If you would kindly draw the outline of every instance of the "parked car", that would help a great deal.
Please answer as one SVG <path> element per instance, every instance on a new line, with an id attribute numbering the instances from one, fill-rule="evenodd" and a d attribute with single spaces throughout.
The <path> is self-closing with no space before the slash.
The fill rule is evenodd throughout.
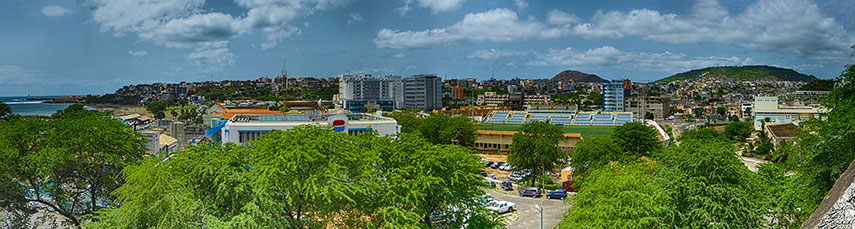
<path id="1" fill-rule="evenodd" d="M 486 186 L 491 187 L 496 187 L 496 183 L 493 181 L 486 181 L 485 184 Z"/>
<path id="2" fill-rule="evenodd" d="M 480 162 L 480 163 L 485 164 L 490 161 L 487 160 L 482 158 Z"/>
<path id="3" fill-rule="evenodd" d="M 518 182 L 523 180 L 524 178 L 524 177 L 518 174 L 512 174 L 508 176 L 508 178 L 510 181 L 514 181 Z"/>
<path id="4" fill-rule="evenodd" d="M 513 186 L 511 182 L 509 181 L 504 181 L 501 183 L 501 187 L 506 191 L 511 191 L 513 190 Z"/>
<path id="5" fill-rule="evenodd" d="M 486 177 L 493 179 L 496 179 L 496 175 L 494 174 L 490 174 Z"/>
<path id="6" fill-rule="evenodd" d="M 515 204 L 516 203 L 505 201 L 495 201 L 493 202 L 487 206 L 487 208 L 496 212 L 500 214 L 503 213 L 511 212 L 514 210 Z"/>
<path id="7" fill-rule="evenodd" d="M 494 163 L 491 167 L 491 168 L 496 169 L 497 169 L 501 166 L 505 164 L 505 162 L 498 162 Z"/>
<path id="8" fill-rule="evenodd" d="M 479 171 L 476 173 L 482 176 L 482 177 L 486 177 L 487 175 L 485 171 Z"/>
<path id="9" fill-rule="evenodd" d="M 565 190 L 561 189 L 557 189 L 547 193 L 546 196 L 549 199 L 563 199 L 567 197 L 567 194 Z"/>
<path id="10" fill-rule="evenodd" d="M 497 169 L 503 170 L 507 170 L 506 169 L 509 165 L 510 164 L 505 164 L 501 166 Z"/>
<path id="11" fill-rule="evenodd" d="M 542 196 L 541 190 L 539 188 L 535 187 L 530 187 L 532 188 L 528 188 L 519 191 L 520 196 L 523 197 L 530 196 L 534 198 L 538 198 Z"/>
<path id="12" fill-rule="evenodd" d="M 485 167 L 491 167 L 494 163 L 495 162 L 489 161 L 485 164 Z"/>

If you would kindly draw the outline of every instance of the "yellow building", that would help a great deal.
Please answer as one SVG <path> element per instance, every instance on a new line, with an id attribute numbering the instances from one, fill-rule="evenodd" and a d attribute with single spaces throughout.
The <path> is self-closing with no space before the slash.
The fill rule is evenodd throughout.
<path id="1" fill-rule="evenodd" d="M 503 131 L 481 130 L 476 130 L 476 138 L 474 148 L 479 151 L 504 152 L 508 152 L 512 143 L 513 135 L 518 132 L 514 131 Z M 559 142 L 558 147 L 565 152 L 569 152 L 575 149 L 575 143 L 582 139 L 582 138 L 580 133 L 564 133 L 564 140 Z"/>

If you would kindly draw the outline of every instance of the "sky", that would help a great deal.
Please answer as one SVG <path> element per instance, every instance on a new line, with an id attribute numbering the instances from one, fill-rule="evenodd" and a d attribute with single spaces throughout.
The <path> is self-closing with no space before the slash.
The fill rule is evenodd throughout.
<path id="1" fill-rule="evenodd" d="M 478 79 L 549 78 L 564 70 L 577 70 L 610 79 L 627 78 L 636 81 L 651 81 L 696 68 L 727 65 L 770 65 L 789 68 L 821 78 L 832 78 L 840 74 L 845 65 L 855 63 L 855 0 L 643 0 L 555 1 L 507 0 L 167 0 L 2 0 L 0 4 L 0 96 L 88 94 L 110 93 L 125 85 L 142 83 L 220 80 L 241 80 L 278 76 L 286 65 L 289 77 L 330 77 L 345 74 L 403 75 L 436 74 L 446 79 L 472 77 Z"/>

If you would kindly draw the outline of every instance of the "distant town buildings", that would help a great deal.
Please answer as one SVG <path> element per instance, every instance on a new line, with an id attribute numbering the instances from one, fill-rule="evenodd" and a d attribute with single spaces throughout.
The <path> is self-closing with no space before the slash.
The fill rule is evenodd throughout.
<path id="1" fill-rule="evenodd" d="M 413 75 L 415 76 L 404 78 L 404 108 L 417 108 L 425 111 L 442 108 L 442 79 L 434 75 Z"/>

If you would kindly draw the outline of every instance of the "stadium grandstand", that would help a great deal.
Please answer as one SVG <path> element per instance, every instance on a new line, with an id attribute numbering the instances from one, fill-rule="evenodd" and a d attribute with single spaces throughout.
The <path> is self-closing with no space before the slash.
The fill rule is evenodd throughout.
<path id="1" fill-rule="evenodd" d="M 556 125 L 600 126 L 619 126 L 629 122 L 633 122 L 638 120 L 633 119 L 631 112 L 577 112 L 576 106 L 544 105 L 536 105 L 527 107 L 526 111 L 491 111 L 481 120 L 486 120 L 482 123 L 501 124 L 522 124 L 537 121 L 545 122 Z"/>

